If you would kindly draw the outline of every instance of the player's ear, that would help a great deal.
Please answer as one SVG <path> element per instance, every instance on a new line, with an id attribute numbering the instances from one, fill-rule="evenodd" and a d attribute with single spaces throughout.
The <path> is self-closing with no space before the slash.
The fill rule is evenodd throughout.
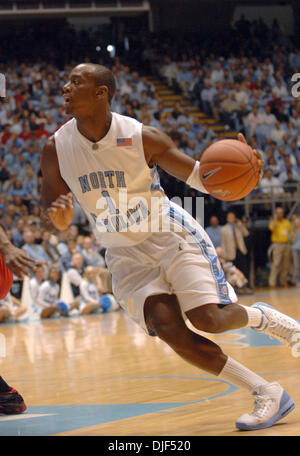
<path id="1" fill-rule="evenodd" d="M 96 92 L 96 96 L 98 99 L 102 98 L 106 96 L 108 96 L 108 90 L 107 86 L 103 86 L 105 85 L 97 87 Z"/>

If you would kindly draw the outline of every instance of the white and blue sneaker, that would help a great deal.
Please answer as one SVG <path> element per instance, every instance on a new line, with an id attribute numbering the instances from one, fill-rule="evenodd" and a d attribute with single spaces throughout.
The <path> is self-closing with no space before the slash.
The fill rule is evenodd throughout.
<path id="1" fill-rule="evenodd" d="M 244 414 L 236 421 L 236 427 L 241 430 L 257 430 L 271 427 L 276 422 L 280 420 L 286 416 L 295 408 L 295 404 L 293 400 L 281 386 L 278 382 L 273 382 L 264 385 L 258 386 L 253 393 L 255 399 L 254 402 L 254 411 L 250 414 Z"/>
<path id="2" fill-rule="evenodd" d="M 262 332 L 268 335 L 272 338 L 276 338 L 277 339 L 284 344 L 291 347 L 293 354 L 293 348 L 296 343 L 300 340 L 300 325 L 297 321 L 290 317 L 278 311 L 271 306 L 263 302 L 257 302 L 250 307 L 259 309 L 262 313 L 262 319 L 260 325 L 257 327 L 250 327 L 256 331 Z"/>

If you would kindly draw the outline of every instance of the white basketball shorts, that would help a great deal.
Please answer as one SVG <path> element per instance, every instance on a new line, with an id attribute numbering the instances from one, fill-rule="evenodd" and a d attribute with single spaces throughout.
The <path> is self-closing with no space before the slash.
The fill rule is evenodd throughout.
<path id="1" fill-rule="evenodd" d="M 144 304 L 147 297 L 159 294 L 176 294 L 183 313 L 206 304 L 229 304 L 237 301 L 237 297 L 231 285 L 227 282 L 211 240 L 201 226 L 189 214 L 176 204 L 171 203 L 168 215 L 170 219 L 170 231 L 153 233 L 140 244 L 128 247 L 109 248 L 106 252 L 106 260 L 108 268 L 112 275 L 113 294 L 122 307 L 136 323 L 138 323 L 149 335 L 144 316 Z"/>

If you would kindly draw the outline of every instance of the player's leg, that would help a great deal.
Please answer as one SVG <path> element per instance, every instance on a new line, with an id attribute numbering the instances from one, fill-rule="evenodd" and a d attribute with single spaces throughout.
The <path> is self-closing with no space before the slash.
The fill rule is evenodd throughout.
<path id="1" fill-rule="evenodd" d="M 97 312 L 99 309 L 99 303 L 88 303 L 90 304 L 86 304 L 80 307 L 80 313 L 81 315 L 85 315 Z"/>
<path id="2" fill-rule="evenodd" d="M 272 247 L 272 264 L 270 273 L 269 278 L 269 286 L 272 287 L 276 287 L 278 275 L 281 267 L 281 263 L 282 257 L 281 255 L 280 244 L 276 243 L 274 243 Z"/>
<path id="3" fill-rule="evenodd" d="M 173 220 L 185 221 L 181 232 L 168 234 L 170 247 L 164 254 L 161 260 L 166 274 L 167 279 L 178 299 L 182 310 L 197 329 L 207 332 L 216 333 L 222 332 L 243 327 L 250 327 L 256 330 L 264 332 L 291 347 L 299 341 L 300 327 L 298 322 L 263 303 L 257 303 L 250 307 L 236 304 L 237 298 L 231 286 L 226 280 L 225 275 L 211 241 L 208 236 L 199 224 L 195 223 L 187 213 L 181 209 L 174 208 Z"/>
<path id="4" fill-rule="evenodd" d="M 248 389 L 255 396 L 255 407 L 252 414 L 246 414 L 240 417 L 236 424 L 238 428 L 252 430 L 268 427 L 288 414 L 294 407 L 294 402 L 277 382 L 270 383 L 230 357 L 226 356 L 218 345 L 188 329 L 182 317 L 181 310 L 176 296 L 163 294 L 149 297 L 145 300 L 144 311 L 145 322 L 149 330 L 155 333 L 159 338 L 165 342 L 180 356 L 188 362 L 199 368 L 211 373 L 238 386 Z"/>
<path id="5" fill-rule="evenodd" d="M 1 306 L 0 309 L 0 323 L 4 323 L 5 322 L 11 317 L 11 313 L 9 309 L 5 306 Z"/>
<path id="6" fill-rule="evenodd" d="M 279 276 L 279 281 L 281 286 L 287 286 L 288 282 L 288 275 L 290 268 L 291 264 L 291 260 L 290 245 L 283 244 L 283 245 L 279 246 L 281 247 L 282 254 L 281 269 Z"/>
<path id="7" fill-rule="evenodd" d="M 41 319 L 45 319 L 53 317 L 55 313 L 61 313 L 61 309 L 56 305 L 51 305 L 42 309 L 41 314 L 40 312 L 40 317 Z"/>
<path id="8" fill-rule="evenodd" d="M 22 397 L 15 389 L 8 385 L 4 379 L 0 375 L 0 414 L 19 414 L 24 412 L 27 408 L 25 403 Z"/>

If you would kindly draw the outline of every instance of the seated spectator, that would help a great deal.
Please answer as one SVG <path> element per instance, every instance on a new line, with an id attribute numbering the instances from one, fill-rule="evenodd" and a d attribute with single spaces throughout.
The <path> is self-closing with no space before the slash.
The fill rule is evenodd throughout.
<path id="1" fill-rule="evenodd" d="M 78 252 L 77 246 L 76 239 L 71 238 L 70 240 L 69 238 L 66 244 L 67 246 L 67 251 L 60 256 L 60 261 L 62 268 L 63 271 L 66 271 L 72 267 L 72 257 L 74 253 Z"/>
<path id="2" fill-rule="evenodd" d="M 234 128 L 234 119 L 233 115 L 239 110 L 240 106 L 235 97 L 235 93 L 231 92 L 222 102 L 220 105 L 220 108 L 219 113 L 221 121 L 232 128 Z"/>
<path id="3" fill-rule="evenodd" d="M 232 261 L 229 261 L 225 259 L 223 252 L 221 247 L 217 247 L 216 251 L 227 281 L 232 285 L 238 295 L 248 295 L 253 294 L 253 290 L 248 287 L 248 281 L 243 273 L 234 265 Z"/>
<path id="4" fill-rule="evenodd" d="M 21 217 L 17 220 L 16 224 L 16 228 L 12 230 L 12 240 L 14 245 L 19 248 L 23 245 L 24 241 L 24 235 L 25 221 L 23 217 Z"/>
<path id="5" fill-rule="evenodd" d="M 191 157 L 193 158 L 195 153 L 197 152 L 196 142 L 193 140 L 189 140 L 188 143 L 188 147 L 185 149 L 185 153 Z"/>
<path id="6" fill-rule="evenodd" d="M 270 126 L 275 126 L 276 120 L 276 119 L 275 115 L 271 113 L 271 107 L 268 105 L 266 105 L 262 114 L 261 112 L 262 123 L 263 125 Z"/>
<path id="7" fill-rule="evenodd" d="M 285 131 L 282 127 L 279 121 L 277 120 L 273 129 L 271 130 L 270 135 L 271 139 L 278 143 L 281 141 L 282 141 L 284 134 L 285 136 Z"/>
<path id="8" fill-rule="evenodd" d="M 40 287 L 43 282 L 45 279 L 46 273 L 45 275 L 45 270 L 43 265 L 39 265 L 35 268 L 34 272 L 34 276 L 30 279 L 29 284 L 30 293 L 32 300 L 33 303 L 36 302 L 39 292 Z"/>
<path id="9" fill-rule="evenodd" d="M 91 266 L 87 266 L 84 271 L 84 277 L 80 284 L 80 295 L 81 299 L 80 310 L 82 315 L 95 312 L 102 310 L 103 313 L 108 311 L 112 309 L 112 299 L 104 299 L 109 296 L 113 298 L 112 295 L 106 295 L 105 296 L 103 286 L 101 280 L 98 275 L 97 270 Z"/>
<path id="10" fill-rule="evenodd" d="M 293 174 L 292 170 L 290 170 L 285 173 L 287 178 L 284 180 L 283 185 L 284 189 L 286 193 L 294 194 L 300 187 L 300 181 L 295 179 Z"/>
<path id="11" fill-rule="evenodd" d="M 264 171 L 264 175 L 259 184 L 259 188 L 261 191 L 263 195 L 277 195 L 284 194 L 284 189 L 279 179 L 273 176 L 273 172 L 271 168 L 269 168 Z"/>
<path id="12" fill-rule="evenodd" d="M 281 169 L 280 167 L 273 156 L 272 155 L 268 161 L 268 166 L 272 171 L 272 175 L 277 178 L 280 174 L 281 173 Z"/>
<path id="13" fill-rule="evenodd" d="M 253 109 L 248 115 L 247 118 L 249 125 L 249 135 L 251 136 L 255 135 L 257 127 L 263 124 L 263 119 L 261 115 L 258 110 L 258 106 L 254 104 Z"/>
<path id="14" fill-rule="evenodd" d="M 51 243 L 51 238 L 52 236 L 50 232 L 46 231 L 45 230 L 42 234 L 42 240 L 41 245 L 47 255 L 50 259 L 52 264 L 58 264 L 61 256 L 55 244 Z"/>
<path id="15" fill-rule="evenodd" d="M 97 250 L 96 246 L 94 246 L 91 237 L 85 237 L 83 243 L 83 245 L 82 254 L 86 263 L 87 264 L 94 267 L 105 267 L 105 263 L 104 259 Z"/>
<path id="16" fill-rule="evenodd" d="M 4 323 L 8 321 L 16 321 L 27 311 L 27 307 L 21 304 L 21 301 L 15 297 L 10 293 L 8 293 L 6 297 L 4 299 L 0 300 L 0 323 Z"/>
<path id="17" fill-rule="evenodd" d="M 219 225 L 219 220 L 217 216 L 213 215 L 214 216 L 211 216 L 209 221 L 209 225 L 205 230 L 209 236 L 215 248 L 220 247 L 221 243 L 221 228 Z"/>
<path id="18" fill-rule="evenodd" d="M 72 255 L 71 262 L 71 266 L 67 271 L 67 275 L 70 282 L 73 293 L 73 294 L 75 298 L 80 295 L 80 289 L 79 291 L 80 284 L 83 278 L 83 276 L 84 270 L 87 265 L 84 262 L 84 258 L 82 254 L 78 252 L 77 252 Z"/>
<path id="19" fill-rule="evenodd" d="M 58 283 L 60 276 L 59 272 L 55 267 L 51 267 L 48 274 L 48 279 L 42 283 L 39 287 L 37 298 L 33 302 L 33 306 L 34 310 L 42 319 L 54 317 L 56 313 L 63 316 L 68 316 L 69 311 L 71 306 L 69 306 L 65 303 L 59 300 L 60 287 Z"/>
<path id="20" fill-rule="evenodd" d="M 48 264 L 52 263 L 50 258 L 45 251 L 42 246 L 35 243 L 35 239 L 33 231 L 27 229 L 24 233 L 24 244 L 22 248 L 29 257 L 36 260 L 41 262 L 44 264 Z"/>

